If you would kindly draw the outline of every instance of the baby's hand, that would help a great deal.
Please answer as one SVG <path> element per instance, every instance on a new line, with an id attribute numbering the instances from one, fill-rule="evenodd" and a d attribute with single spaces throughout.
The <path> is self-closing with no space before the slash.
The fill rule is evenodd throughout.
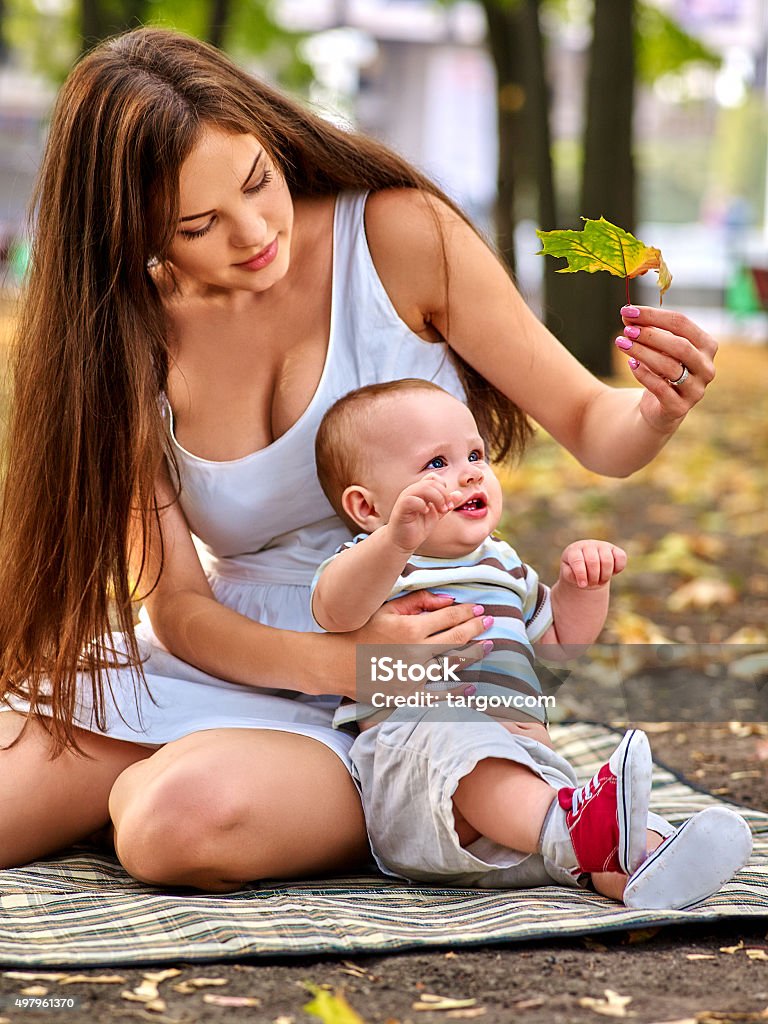
<path id="1" fill-rule="evenodd" d="M 406 488 L 401 492 L 392 510 L 387 528 L 391 536 L 392 543 L 405 552 L 412 553 L 425 541 L 440 520 L 454 509 L 456 501 L 461 498 L 461 491 L 449 492 L 446 482 L 436 474 L 428 474 L 422 479 Z"/>
<path id="2" fill-rule="evenodd" d="M 627 565 L 627 556 L 624 550 L 605 541 L 593 540 L 582 540 L 570 544 L 564 551 L 561 557 L 560 576 L 561 581 L 585 589 L 593 589 L 607 585 L 613 576 L 622 572 Z"/>

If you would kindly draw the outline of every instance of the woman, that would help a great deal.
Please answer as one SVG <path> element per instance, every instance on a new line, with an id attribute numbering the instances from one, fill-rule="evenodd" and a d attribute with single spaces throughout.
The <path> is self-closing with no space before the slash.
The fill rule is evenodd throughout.
<path id="1" fill-rule="evenodd" d="M 3 818 L 0 865 L 20 864 L 83 839 L 112 823 L 116 852 L 129 872 L 148 882 L 230 892 L 245 880 L 347 869 L 366 857 L 365 829 L 345 757 L 351 738 L 329 727 L 339 694 L 353 695 L 356 643 L 470 643 L 483 631 L 482 614 L 427 592 L 394 602 L 353 635 L 313 634 L 307 593 L 315 568 L 347 535 L 319 489 L 313 463 L 314 434 L 321 415 L 340 394 L 378 379 L 429 377 L 467 400 L 498 456 L 523 449 L 528 413 L 593 471 L 626 476 L 655 456 L 711 381 L 715 343 L 684 317 L 668 311 L 630 310 L 639 391 L 607 388 L 580 366 L 530 313 L 491 251 L 437 188 L 382 145 L 333 127 L 234 67 L 219 51 L 163 30 L 141 29 L 99 46 L 73 70 L 58 99 L 36 196 L 38 215 L 30 281 L 20 320 L 0 548 L 0 670 L 7 712 L 0 716 Z M 143 620 L 133 634 L 131 598 L 144 598 Z"/>

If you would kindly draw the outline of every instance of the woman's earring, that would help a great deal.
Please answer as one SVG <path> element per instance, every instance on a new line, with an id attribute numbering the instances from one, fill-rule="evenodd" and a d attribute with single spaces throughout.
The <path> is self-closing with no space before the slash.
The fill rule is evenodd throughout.
<path id="1" fill-rule="evenodd" d="M 160 265 L 160 259 L 156 256 L 151 256 L 147 261 L 146 266 L 148 270 L 155 268 Z"/>

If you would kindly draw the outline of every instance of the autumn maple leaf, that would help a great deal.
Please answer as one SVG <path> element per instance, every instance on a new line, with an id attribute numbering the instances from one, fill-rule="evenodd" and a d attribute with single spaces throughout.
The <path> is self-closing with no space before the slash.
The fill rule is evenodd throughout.
<path id="1" fill-rule="evenodd" d="M 631 279 L 653 270 L 657 272 L 661 300 L 671 284 L 672 277 L 659 249 L 647 246 L 631 234 L 601 217 L 598 221 L 585 218 L 583 231 L 570 230 L 536 231 L 543 244 L 543 248 L 538 254 L 566 258 L 567 266 L 559 269 L 558 273 L 590 272 L 605 271 L 615 276 Z"/>

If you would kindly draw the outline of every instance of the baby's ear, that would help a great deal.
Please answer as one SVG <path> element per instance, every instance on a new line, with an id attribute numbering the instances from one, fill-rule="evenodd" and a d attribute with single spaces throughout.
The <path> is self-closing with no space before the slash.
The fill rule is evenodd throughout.
<path id="1" fill-rule="evenodd" d="M 358 485 L 350 485 L 342 494 L 341 503 L 346 515 L 366 532 L 370 533 L 383 524 L 375 507 L 372 494 L 368 489 Z"/>

